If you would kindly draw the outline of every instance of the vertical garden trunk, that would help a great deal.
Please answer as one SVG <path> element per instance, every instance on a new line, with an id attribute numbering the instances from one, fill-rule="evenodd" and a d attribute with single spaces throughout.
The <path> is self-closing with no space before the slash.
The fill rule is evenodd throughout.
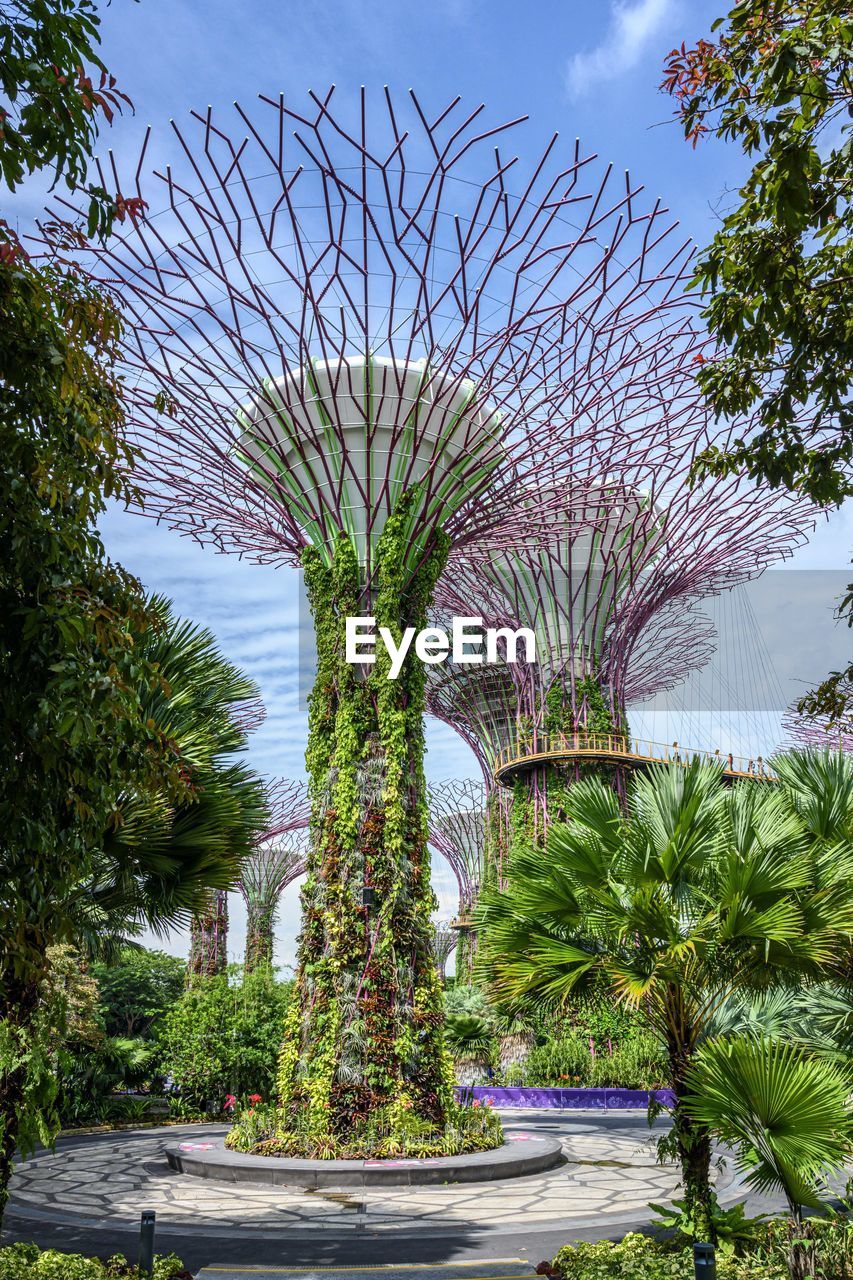
<path id="1" fill-rule="evenodd" d="M 209 897 L 207 910 L 193 919 L 191 930 L 190 955 L 188 969 L 188 978 L 190 982 L 196 977 L 211 977 L 225 973 L 227 966 L 228 912 L 227 891 L 214 891 Z"/>
<path id="2" fill-rule="evenodd" d="M 274 935 L 274 922 L 277 903 L 269 904 L 260 903 L 249 906 L 247 910 L 247 928 L 244 961 L 244 973 L 249 974 L 261 966 L 271 966 L 273 961 Z"/>
<path id="3" fill-rule="evenodd" d="M 424 670 L 411 652 L 397 680 L 388 679 L 388 658 L 380 644 L 368 676 L 344 660 L 345 617 L 369 614 L 398 637 L 405 626 L 423 627 L 434 584 L 446 558 L 447 542 L 439 532 L 414 577 L 404 575 L 406 504 L 401 503 L 378 538 L 370 596 L 350 538 L 340 533 L 330 567 L 313 547 L 304 554 L 305 577 L 317 635 L 318 670 L 310 707 L 307 761 L 312 798 L 312 846 L 303 898 L 296 984 L 279 1065 L 279 1097 L 286 1127 L 298 1126 L 316 1136 L 346 1134 L 367 1117 L 392 1129 L 407 1115 L 441 1125 L 452 1097 L 452 1067 L 443 1047 L 443 994 L 433 959 L 431 914 L 436 904 L 430 881 L 423 755 Z"/>

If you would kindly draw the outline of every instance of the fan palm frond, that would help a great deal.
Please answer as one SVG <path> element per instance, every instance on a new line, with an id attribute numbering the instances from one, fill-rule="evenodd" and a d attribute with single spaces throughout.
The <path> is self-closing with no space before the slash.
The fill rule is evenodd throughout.
<path id="1" fill-rule="evenodd" d="M 794 1215 L 802 1205 L 818 1209 L 826 1197 L 826 1179 L 842 1170 L 853 1154 L 853 1107 L 849 1099 L 849 1082 L 838 1068 L 797 1044 L 764 1037 L 739 1037 L 708 1042 L 700 1051 L 688 1077 L 690 1093 L 684 1104 L 687 1112 L 736 1150 L 739 1165 L 747 1172 L 747 1181 L 762 1193 L 782 1190 Z"/>

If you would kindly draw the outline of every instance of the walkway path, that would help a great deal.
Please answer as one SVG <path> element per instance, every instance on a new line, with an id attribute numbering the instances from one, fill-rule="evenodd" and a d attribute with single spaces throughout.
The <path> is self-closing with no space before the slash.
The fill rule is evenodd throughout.
<path id="1" fill-rule="evenodd" d="M 472 1254 L 516 1258 L 522 1236 L 540 1259 L 550 1255 L 546 1235 L 559 1244 L 576 1236 L 608 1237 L 648 1219 L 647 1203 L 669 1199 L 676 1188 L 676 1170 L 658 1166 L 644 1113 L 504 1112 L 505 1127 L 560 1136 L 566 1156 L 566 1165 L 540 1175 L 496 1183 L 336 1191 L 223 1184 L 184 1176 L 168 1169 L 163 1152 L 166 1146 L 222 1134 L 223 1126 L 166 1128 L 60 1140 L 55 1153 L 43 1152 L 18 1166 L 13 1181 L 8 1223 L 16 1238 L 32 1238 L 57 1245 L 72 1238 L 88 1253 L 120 1248 L 134 1258 L 140 1211 L 153 1208 L 157 1215 L 158 1250 L 174 1249 L 193 1266 L 251 1261 L 287 1265 L 396 1260 L 439 1262 Z M 724 1200 L 732 1189 L 730 1171 L 723 1171 L 718 1184 Z"/>

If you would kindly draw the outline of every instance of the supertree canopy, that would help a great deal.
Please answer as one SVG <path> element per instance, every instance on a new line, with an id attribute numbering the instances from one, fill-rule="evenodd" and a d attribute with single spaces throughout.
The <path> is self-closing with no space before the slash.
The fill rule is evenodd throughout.
<path id="1" fill-rule="evenodd" d="M 309 838 L 310 803 L 306 784 L 288 779 L 279 779 L 269 788 L 271 820 L 253 854 L 242 866 L 238 886 L 246 904 L 247 922 L 244 968 L 247 974 L 263 964 L 272 965 L 276 913 L 281 895 L 287 886 L 307 870 Z"/>
<path id="2" fill-rule="evenodd" d="M 309 837 L 307 828 L 301 832 L 293 832 L 258 848 L 241 870 L 239 888 L 247 906 L 247 929 L 244 968 L 247 974 L 262 965 L 272 965 L 276 915 L 280 898 L 286 887 L 307 871 L 308 863 Z"/>
<path id="3" fill-rule="evenodd" d="M 439 978 L 443 982 L 446 975 L 446 965 L 450 956 L 457 946 L 458 935 L 448 922 L 440 921 L 435 924 L 432 942 L 434 961 Z"/>
<path id="4" fill-rule="evenodd" d="M 471 916 L 472 909 L 476 903 L 486 872 L 487 823 L 489 817 L 486 804 L 486 793 L 483 783 L 477 779 L 446 781 L 428 786 L 429 826 L 429 839 L 434 848 L 442 854 L 451 867 L 459 887 L 459 904 L 458 915 L 452 926 L 460 935 L 457 950 L 457 980 L 470 979 L 475 949 L 475 938 Z"/>
<path id="5" fill-rule="evenodd" d="M 520 828 L 523 839 L 543 839 L 550 818 L 560 817 L 565 786 L 592 768 L 621 783 L 630 756 L 626 707 L 679 683 L 713 653 L 713 624 L 698 611 L 701 598 L 733 587 L 788 551 L 809 518 L 806 510 L 786 497 L 732 478 L 695 485 L 688 483 L 692 461 L 709 440 L 708 424 L 695 408 L 678 413 L 666 450 L 656 447 L 653 432 L 646 452 L 617 433 L 599 432 L 596 450 L 607 483 L 572 487 L 562 495 L 565 517 L 550 540 L 497 548 L 484 564 L 458 566 L 437 585 L 439 611 L 477 613 L 497 626 L 530 628 L 538 638 L 537 660 L 507 662 L 500 707 L 502 730 L 494 733 L 495 697 L 489 699 L 490 722 L 475 726 L 478 759 L 490 759 L 494 775 L 512 783 L 514 822 L 519 825 L 518 805 L 528 810 Z M 429 709 L 471 739 L 471 701 L 482 703 L 481 684 L 462 666 L 452 681 L 443 673 L 430 678 Z M 565 763 L 567 738 L 578 738 L 576 757 Z M 530 503 L 541 501 L 542 480 L 539 476 Z M 493 743 L 504 737 L 496 762 Z M 509 837 L 505 824 L 500 849 Z"/>
<path id="6" fill-rule="evenodd" d="M 648 476 L 696 439 L 695 423 L 706 418 L 692 372 L 709 347 L 695 321 L 697 303 L 682 290 L 693 251 L 662 203 L 555 135 L 530 166 L 511 153 L 519 121 L 497 126 L 453 102 L 433 117 L 414 96 L 396 103 L 388 92 L 370 111 L 363 91 L 351 125 L 332 108 L 332 90 L 299 109 L 268 97 L 226 127 L 208 110 L 176 137 L 172 164 L 148 177 L 146 153 L 101 180 L 145 212 L 94 253 L 93 273 L 119 295 L 128 317 L 123 370 L 146 510 L 199 540 L 261 560 L 303 565 L 316 628 L 319 669 L 310 708 L 307 760 L 313 813 L 297 980 L 278 1073 L 282 1115 L 318 1135 L 344 1133 L 363 1116 L 406 1112 L 440 1124 L 451 1103 L 452 1073 L 442 1045 L 442 1003 L 430 947 L 431 911 L 423 750 L 424 666 L 410 653 L 395 681 L 382 645 L 372 666 L 345 662 L 344 619 L 367 613 L 393 636 L 424 627 L 437 580 L 467 564 L 495 571 L 495 557 L 511 548 L 545 546 L 589 509 L 591 494 L 617 495 L 617 514 L 603 514 L 604 538 L 621 546 L 627 526 L 647 562 L 664 555 L 677 526 Z M 778 537 L 756 512 L 753 565 Z M 718 543 L 695 538 L 702 578 Z M 644 605 L 637 593 L 622 628 L 640 628 Z M 742 520 L 731 538 L 752 538 Z"/>
<path id="7" fill-rule="evenodd" d="M 228 929 L 228 891 L 221 890 L 210 893 L 206 910 L 192 920 L 188 972 L 190 977 L 207 977 L 224 973 L 227 967 Z M 264 791 L 268 822 L 257 837 L 256 854 L 243 866 L 238 886 L 245 895 L 244 882 L 261 851 L 286 834 L 307 826 L 310 814 L 310 807 L 305 784 L 287 779 L 276 779 L 265 782 Z M 247 700 L 241 711 L 242 723 L 260 724 L 264 719 L 261 700 Z M 273 945 L 270 940 L 270 960 Z"/>
<path id="8" fill-rule="evenodd" d="M 833 722 L 826 716 L 805 716 L 799 713 L 795 707 L 790 707 L 784 715 L 782 725 L 787 741 L 797 747 L 853 753 L 853 713 L 849 712 Z"/>

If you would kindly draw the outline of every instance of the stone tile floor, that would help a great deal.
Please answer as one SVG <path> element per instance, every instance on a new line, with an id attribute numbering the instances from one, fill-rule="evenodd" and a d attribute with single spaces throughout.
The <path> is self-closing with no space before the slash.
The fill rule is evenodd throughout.
<path id="1" fill-rule="evenodd" d="M 426 1233 L 454 1231 L 469 1224 L 499 1233 L 558 1222 L 564 1227 L 644 1219 L 650 1201 L 667 1201 L 676 1190 L 676 1169 L 657 1165 L 653 1140 L 642 1113 L 510 1113 L 504 1113 L 505 1126 L 560 1135 L 566 1157 L 566 1165 L 539 1175 L 490 1183 L 413 1187 L 334 1190 L 236 1185 L 194 1178 L 171 1171 L 166 1164 L 164 1149 L 180 1141 L 201 1141 L 224 1132 L 221 1126 L 142 1130 L 61 1140 L 55 1153 L 43 1152 L 18 1165 L 13 1179 L 11 1208 L 16 1214 L 54 1221 L 133 1221 L 143 1209 L 155 1209 L 159 1227 L 189 1228 L 219 1237 L 246 1230 L 275 1233 L 283 1229 L 347 1233 L 360 1231 Z M 724 1198 L 734 1190 L 729 1168 L 718 1175 L 718 1189 Z"/>

